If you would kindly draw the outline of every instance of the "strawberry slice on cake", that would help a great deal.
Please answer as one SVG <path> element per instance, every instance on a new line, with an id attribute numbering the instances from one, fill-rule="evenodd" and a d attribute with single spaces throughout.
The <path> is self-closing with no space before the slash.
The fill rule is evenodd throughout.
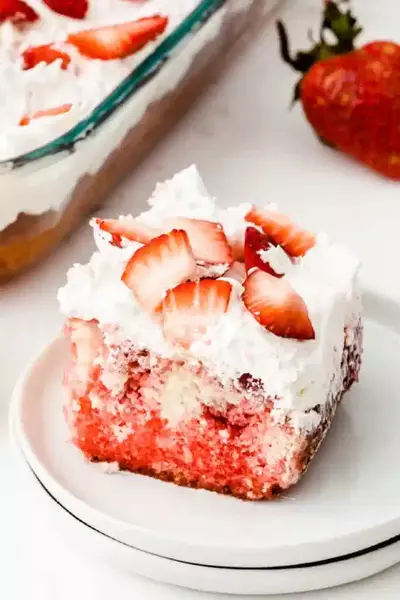
<path id="1" fill-rule="evenodd" d="M 233 210 L 218 207 L 207 193 L 194 166 L 157 188 L 157 200 L 152 199 L 150 210 L 135 218 L 95 219 L 92 223 L 98 247 L 88 265 L 75 265 L 68 274 L 68 284 L 58 292 L 61 307 L 67 318 L 66 333 L 71 349 L 65 380 L 69 398 L 66 410 L 72 438 L 88 460 L 118 463 L 120 468 L 186 486 L 228 494 L 248 500 L 270 499 L 299 481 L 328 430 L 343 395 L 358 378 L 362 351 L 362 317 L 357 281 L 358 260 L 346 250 L 298 226 L 272 207 L 258 208 L 245 203 Z M 243 261 L 238 260 L 229 239 L 242 246 Z M 211 277 L 206 271 L 221 265 L 225 268 Z"/>
<path id="2" fill-rule="evenodd" d="M 265 254 L 275 245 L 270 237 L 254 227 L 247 227 L 245 232 L 244 251 L 244 262 L 247 274 L 254 268 L 257 268 L 270 274 L 276 277 L 281 277 L 272 269 Z"/>
<path id="3" fill-rule="evenodd" d="M 286 251 L 288 255 L 295 258 L 302 256 L 311 248 L 315 245 L 316 239 L 314 234 L 307 231 L 291 221 L 291 219 L 285 215 L 273 210 L 264 209 L 257 207 L 253 207 L 246 216 L 246 221 L 254 224 L 262 228 L 263 232 L 271 238 L 275 244 L 279 245 Z"/>
<path id="4" fill-rule="evenodd" d="M 34 112 L 33 114 L 29 115 L 24 115 L 21 119 L 19 125 L 22 126 L 26 126 L 30 124 L 32 120 L 62 115 L 70 111 L 72 107 L 70 103 L 50 108 Z"/>
<path id="5" fill-rule="evenodd" d="M 168 291 L 162 305 L 163 321 L 163 329 L 165 337 L 174 344 L 179 344 L 188 349 L 196 339 L 201 338 L 206 332 L 208 327 L 217 324 L 220 317 L 225 314 L 228 308 L 232 287 L 228 281 L 208 279 L 202 279 L 195 282 L 186 282 Z"/>
<path id="6" fill-rule="evenodd" d="M 141 307 L 151 313 L 160 307 L 166 292 L 182 282 L 196 276 L 197 267 L 186 232 L 182 230 L 175 230 L 155 238 L 137 250 L 129 261 L 122 276 L 122 280 L 132 291 Z"/>
<path id="7" fill-rule="evenodd" d="M 244 292 L 242 298 L 246 307 L 259 323 L 277 336 L 301 340 L 310 340 L 315 338 L 315 333 L 309 317 L 307 307 L 301 296 L 294 291 L 287 282 L 260 270 L 255 268 L 250 274 L 244 283 Z"/>

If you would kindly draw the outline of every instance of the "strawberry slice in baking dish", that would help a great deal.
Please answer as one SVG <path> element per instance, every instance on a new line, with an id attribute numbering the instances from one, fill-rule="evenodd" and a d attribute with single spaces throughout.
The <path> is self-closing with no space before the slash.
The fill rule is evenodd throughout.
<path id="1" fill-rule="evenodd" d="M 29 47 L 22 53 L 23 63 L 23 70 L 29 70 L 41 63 L 51 64 L 57 60 L 61 60 L 61 69 L 66 70 L 71 61 L 71 59 L 68 53 L 59 49 L 54 44 L 46 44 L 44 45 Z"/>
<path id="2" fill-rule="evenodd" d="M 50 9 L 59 14 L 70 18 L 79 19 L 84 19 L 88 11 L 89 5 L 89 0 L 42 0 Z"/>
<path id="3" fill-rule="evenodd" d="M 122 59 L 140 50 L 148 43 L 154 40 L 165 31 L 168 23 L 168 18 L 160 15 L 155 15 L 151 17 L 146 17 L 130 22 L 96 28 L 70 33 L 67 39 L 68 42 L 76 47 L 82 55 L 94 59 L 105 60 Z"/>
<path id="4" fill-rule="evenodd" d="M 0 23 L 6 20 L 10 20 L 14 25 L 23 25 L 28 23 L 32 23 L 39 19 L 39 17 L 35 11 L 27 3 L 22 0 L 1 0 L 0 5 Z"/>
<path id="5" fill-rule="evenodd" d="M 66 104 L 51 108 L 37 111 L 30 115 L 26 115 L 22 117 L 19 123 L 20 126 L 26 126 L 30 124 L 32 120 L 38 119 L 46 117 L 52 117 L 61 115 L 69 112 L 72 107 L 72 104 Z"/>

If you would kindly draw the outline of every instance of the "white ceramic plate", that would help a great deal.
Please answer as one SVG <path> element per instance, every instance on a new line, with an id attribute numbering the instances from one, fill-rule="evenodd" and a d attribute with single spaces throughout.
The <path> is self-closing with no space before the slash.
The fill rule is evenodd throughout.
<path id="1" fill-rule="evenodd" d="M 63 340 L 54 341 L 30 366 L 15 390 L 12 408 L 18 442 L 28 462 L 50 493 L 66 508 L 89 525 L 131 546 L 166 557 L 197 564 L 230 567 L 273 567 L 311 563 L 339 557 L 371 547 L 400 534 L 400 476 L 398 466 L 400 443 L 397 426 L 400 421 L 400 390 L 398 384 L 398 358 L 400 354 L 400 306 L 372 293 L 365 296 L 366 311 L 365 356 L 360 384 L 354 387 L 339 410 L 329 435 L 306 476 L 297 488 L 280 501 L 249 503 L 203 491 L 185 489 L 142 476 L 127 474 L 106 475 L 95 466 L 84 461 L 78 450 L 68 443 L 68 433 L 62 413 L 64 397 L 61 383 L 67 350 Z"/>
<path id="2" fill-rule="evenodd" d="M 52 497 L 31 469 L 18 447 L 14 443 L 15 453 L 15 467 L 29 499 L 26 506 L 25 517 L 34 519 L 37 529 L 42 535 L 51 528 L 52 533 L 71 547 L 74 552 L 81 552 L 97 557 L 130 573 L 137 574 L 166 583 L 178 585 L 207 592 L 214 592 L 253 595 L 301 592 L 336 586 L 362 579 L 390 567 L 400 560 L 400 541 L 395 541 L 373 551 L 369 549 L 360 555 L 322 565 L 297 568 L 265 569 L 245 569 L 206 567 L 167 559 L 135 549 L 98 532 L 77 519 Z"/>

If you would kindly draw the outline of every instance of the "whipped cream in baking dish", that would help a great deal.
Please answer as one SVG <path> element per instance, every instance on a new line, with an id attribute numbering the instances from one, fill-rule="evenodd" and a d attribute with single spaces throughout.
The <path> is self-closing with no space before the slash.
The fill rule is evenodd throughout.
<path id="1" fill-rule="evenodd" d="M 318 425 L 320 417 L 312 408 L 325 401 L 329 394 L 335 395 L 341 388 L 341 363 L 343 352 L 345 326 L 350 333 L 357 327 L 360 317 L 360 298 L 357 286 L 358 260 L 342 246 L 330 244 L 325 234 L 318 235 L 316 244 L 299 260 L 293 263 L 279 246 L 266 252 L 269 263 L 304 300 L 315 332 L 315 339 L 306 341 L 279 337 L 261 326 L 240 300 L 243 290 L 240 269 L 234 275 L 231 270 L 222 277 L 231 283 L 232 291 L 227 312 L 201 338 L 193 343 L 187 352 L 168 342 L 164 336 L 162 327 L 140 308 L 131 291 L 121 280 L 127 262 L 141 244 L 126 241 L 122 248 L 111 245 L 109 234 L 99 229 L 94 221 L 94 237 L 98 249 L 86 265 L 76 265 L 68 272 L 68 284 L 60 290 L 58 296 L 62 312 L 71 317 L 99 320 L 100 326 L 116 325 L 115 333 L 108 335 L 108 343 L 118 344 L 130 339 L 140 348 L 146 348 L 158 355 L 202 362 L 210 371 L 226 382 L 247 373 L 262 381 L 268 394 L 279 399 L 274 412 L 275 419 L 279 421 L 289 416 L 296 427 L 312 429 Z M 158 185 L 150 201 L 150 210 L 140 215 L 138 220 L 148 225 L 161 227 L 167 217 L 188 217 L 220 222 L 230 240 L 243 237 L 247 224 L 245 218 L 251 205 L 245 204 L 221 210 L 207 191 L 196 169 L 193 165 L 168 181 Z"/>
<path id="2" fill-rule="evenodd" d="M 41 0 L 27 0 L 27 4 L 35 10 L 39 17 L 37 21 L 18 27 L 8 20 L 0 24 L 0 80 L 3 91 L 0 97 L 0 160 L 5 160 L 41 146 L 66 132 L 92 111 L 132 70 L 139 63 L 159 45 L 160 41 L 178 26 L 199 4 L 198 0 L 90 0 L 87 15 L 82 19 L 68 18 L 53 11 Z M 64 44 L 69 33 L 132 21 L 157 14 L 167 17 L 169 21 L 165 30 L 155 41 L 148 42 L 143 49 L 123 59 L 101 60 L 86 57 L 70 44 Z M 40 46 L 50 43 L 67 52 L 72 60 L 66 69 L 61 68 L 62 63 L 60 59 L 50 64 L 42 62 L 30 69 L 24 70 L 22 54 L 27 48 Z M 28 126 L 20 126 L 20 122 L 26 115 L 64 105 L 72 105 L 67 112 L 43 118 L 32 119 Z"/>
<path id="3" fill-rule="evenodd" d="M 60 152 L 17 169 L 12 169 L 12 162 L 5 162 L 0 173 L 2 195 L 0 195 L 0 231 L 16 220 L 20 214 L 41 215 L 49 211 L 55 211 L 61 216 L 68 205 L 78 182 L 87 175 L 95 177 L 109 157 L 119 146 L 131 130 L 140 123 L 149 107 L 172 94 L 189 73 L 196 58 L 218 37 L 225 23 L 233 23 L 245 16 L 243 12 L 251 6 L 255 0 L 230 0 L 223 4 L 201 28 L 196 29 L 179 44 L 171 57 L 153 77 L 125 103 L 93 133 L 75 145 L 74 152 Z M 21 151 L 41 145 L 42 135 L 45 128 L 48 136 L 52 139 L 65 131 L 65 120 L 71 117 L 69 112 L 64 115 L 43 119 L 32 120 L 30 126 L 13 128 L 13 136 L 0 137 L 6 145 L 5 152 L 10 158 Z M 140 0 L 116 0 L 116 2 L 134 3 L 137 5 Z M 187 5 L 186 0 L 177 0 L 173 6 Z M 271 0 L 272 6 L 268 2 L 265 6 L 267 15 L 274 4 Z M 145 0 L 146 5 L 150 6 L 151 0 Z M 0 98 L 0 106 L 4 97 Z"/>

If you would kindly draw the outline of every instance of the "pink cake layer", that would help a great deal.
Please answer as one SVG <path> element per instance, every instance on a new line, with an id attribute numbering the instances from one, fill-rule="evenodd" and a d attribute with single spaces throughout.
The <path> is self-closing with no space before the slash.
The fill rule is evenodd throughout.
<path id="1" fill-rule="evenodd" d="M 362 348 L 362 328 L 360 324 L 346 335 L 342 363 L 342 388 L 334 394 L 330 392 L 315 409 L 322 416 L 319 426 L 312 432 L 295 429 L 289 422 L 278 424 L 271 417 L 271 408 L 279 403 L 279 399 L 272 399 L 262 385 L 248 373 L 225 385 L 200 364 L 192 365 L 155 356 L 128 343 L 110 349 L 104 342 L 103 335 L 96 323 L 72 319 L 67 322 L 66 334 L 70 339 L 72 360 L 64 378 L 69 398 L 66 411 L 74 442 L 90 461 L 118 463 L 120 469 L 144 474 L 185 486 L 201 488 L 250 500 L 269 499 L 295 484 L 302 475 L 330 426 L 337 406 L 344 394 L 358 378 Z M 118 393 L 112 394 L 104 384 L 104 367 L 111 351 L 116 370 L 124 373 L 124 382 Z M 88 364 L 84 338 L 73 335 L 77 326 L 90 328 L 90 337 L 96 340 L 95 353 Z M 188 391 L 183 404 L 179 392 L 175 399 L 171 376 L 177 391 L 183 381 Z M 179 411 L 169 410 L 174 402 L 179 403 Z"/>

